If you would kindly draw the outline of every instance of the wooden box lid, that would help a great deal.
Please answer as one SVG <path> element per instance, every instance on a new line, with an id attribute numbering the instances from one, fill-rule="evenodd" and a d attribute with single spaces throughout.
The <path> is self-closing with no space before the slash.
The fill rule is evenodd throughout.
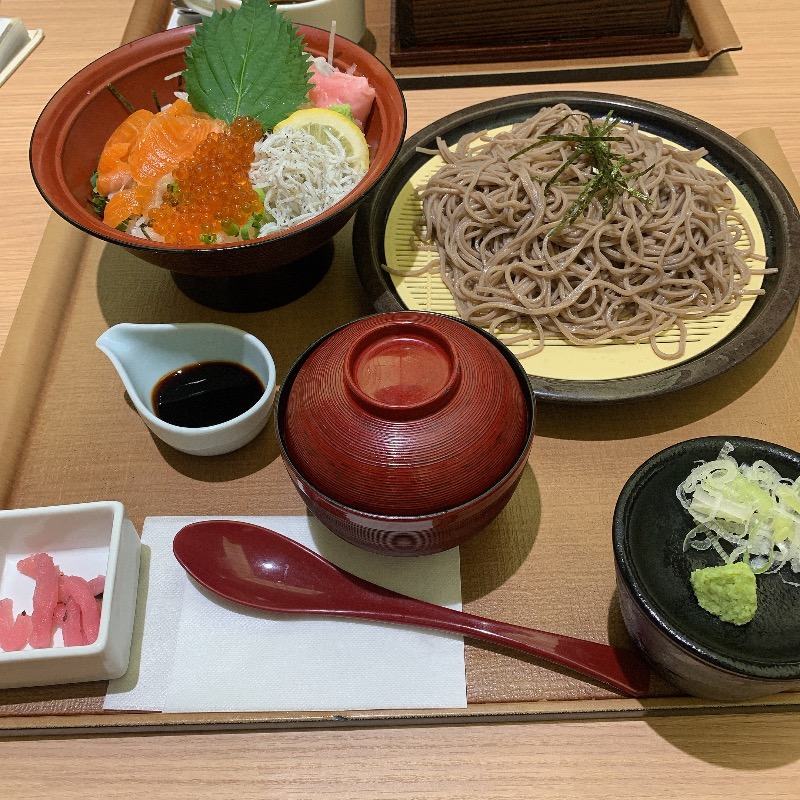
<path id="1" fill-rule="evenodd" d="M 393 0 L 393 37 L 392 64 L 467 63 L 507 60 L 512 50 L 521 58 L 562 57 L 572 54 L 584 56 L 632 52 L 682 52 L 690 47 L 692 39 L 684 24 L 685 0 L 482 0 L 478 3 L 461 0 Z"/>

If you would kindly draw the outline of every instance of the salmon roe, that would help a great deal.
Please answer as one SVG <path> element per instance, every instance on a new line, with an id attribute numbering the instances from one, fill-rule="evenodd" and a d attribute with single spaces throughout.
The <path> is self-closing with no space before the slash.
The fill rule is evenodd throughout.
<path id="1" fill-rule="evenodd" d="M 238 117 L 220 133 L 213 132 L 198 146 L 190 157 L 179 164 L 173 171 L 173 181 L 163 194 L 162 204 L 151 211 L 151 227 L 169 243 L 192 244 L 213 242 L 220 232 L 235 236 L 252 215 L 264 212 L 263 202 L 250 183 L 249 172 L 254 156 L 254 145 L 263 135 L 263 126 L 253 117 Z"/>

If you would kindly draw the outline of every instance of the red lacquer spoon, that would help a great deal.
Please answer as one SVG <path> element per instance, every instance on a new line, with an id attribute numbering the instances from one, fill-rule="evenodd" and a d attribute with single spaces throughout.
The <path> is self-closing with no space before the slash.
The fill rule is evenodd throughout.
<path id="1" fill-rule="evenodd" d="M 457 611 L 401 595 L 349 574 L 302 545 L 271 530 L 248 523 L 226 520 L 208 520 L 187 525 L 175 536 L 173 548 L 176 559 L 197 582 L 219 596 L 246 606 L 277 613 L 316 614 L 361 618 L 445 630 L 512 648 L 562 666 L 633 696 L 645 696 L 649 685 L 649 668 L 636 652 L 567 636 L 526 628 Z"/>

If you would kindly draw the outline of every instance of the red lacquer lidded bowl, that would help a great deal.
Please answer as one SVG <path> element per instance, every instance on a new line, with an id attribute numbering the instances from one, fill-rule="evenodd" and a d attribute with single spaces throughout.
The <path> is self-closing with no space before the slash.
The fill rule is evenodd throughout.
<path id="1" fill-rule="evenodd" d="M 528 382 L 516 359 L 490 335 L 456 318 L 431 313 L 401 312 L 371 316 L 341 327 L 312 346 L 292 368 L 282 389 L 276 422 L 284 460 L 296 486 L 312 512 L 338 535 L 368 550 L 398 554 L 418 554 L 448 549 L 481 530 L 502 509 L 521 475 L 533 437 L 534 400 Z"/>

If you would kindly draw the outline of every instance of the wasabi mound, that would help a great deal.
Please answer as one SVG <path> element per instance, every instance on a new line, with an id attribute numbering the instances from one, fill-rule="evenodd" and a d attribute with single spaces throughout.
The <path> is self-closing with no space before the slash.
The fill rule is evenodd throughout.
<path id="1" fill-rule="evenodd" d="M 737 625 L 744 625 L 752 620 L 757 609 L 756 577 L 748 565 L 742 562 L 734 563 L 694 570 L 691 574 L 690 579 L 694 592 L 701 607 L 722 620 Z"/>

